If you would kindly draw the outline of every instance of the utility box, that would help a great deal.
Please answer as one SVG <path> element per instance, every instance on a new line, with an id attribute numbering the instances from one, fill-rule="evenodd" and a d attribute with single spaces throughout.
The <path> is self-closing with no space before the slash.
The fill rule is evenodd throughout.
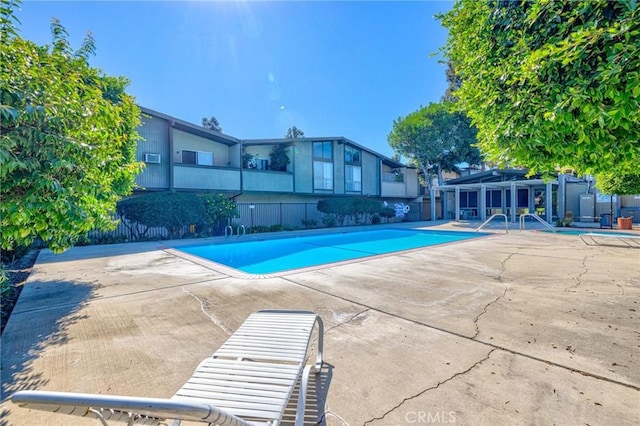
<path id="1" fill-rule="evenodd" d="M 593 194 L 585 194 L 580 194 L 580 208 L 578 221 L 593 221 L 595 214 L 595 198 Z"/>

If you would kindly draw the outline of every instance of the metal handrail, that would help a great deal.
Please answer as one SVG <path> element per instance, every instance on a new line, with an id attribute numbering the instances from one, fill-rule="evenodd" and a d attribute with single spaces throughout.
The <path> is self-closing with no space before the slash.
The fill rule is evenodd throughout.
<path id="1" fill-rule="evenodd" d="M 493 219 L 496 217 L 504 217 L 505 221 L 505 229 L 507 234 L 508 232 L 508 218 L 506 214 L 493 214 L 493 215 L 479 226 L 476 230 L 476 233 Z"/>
<path id="2" fill-rule="evenodd" d="M 240 237 L 245 235 L 246 234 L 246 230 L 245 226 L 241 224 L 237 227 L 236 234 L 237 238 L 241 238 Z M 240 232 L 242 229 L 242 233 Z"/>
<path id="3" fill-rule="evenodd" d="M 551 225 L 543 219 L 538 215 L 533 213 L 524 213 L 519 216 L 519 223 L 520 221 L 519 229 L 521 230 L 525 230 L 525 225 L 524 221 L 525 217 L 529 216 L 534 218 L 544 225 L 544 226 L 553 231 L 551 232 L 556 232 L 556 228 Z"/>
<path id="4" fill-rule="evenodd" d="M 231 236 L 233 236 L 233 227 L 231 225 L 227 225 L 225 228 L 225 238 L 227 238 Z"/>

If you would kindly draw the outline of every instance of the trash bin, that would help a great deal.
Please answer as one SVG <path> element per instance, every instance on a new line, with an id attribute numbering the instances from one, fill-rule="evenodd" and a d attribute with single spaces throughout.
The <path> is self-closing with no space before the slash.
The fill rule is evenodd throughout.
<path id="1" fill-rule="evenodd" d="M 600 228 L 607 227 L 612 228 L 612 214 L 610 213 L 608 214 L 601 214 L 600 227 Z"/>
<path id="2" fill-rule="evenodd" d="M 632 228 L 632 217 L 619 217 L 617 218 L 618 224 L 618 228 L 620 229 L 631 230 Z"/>

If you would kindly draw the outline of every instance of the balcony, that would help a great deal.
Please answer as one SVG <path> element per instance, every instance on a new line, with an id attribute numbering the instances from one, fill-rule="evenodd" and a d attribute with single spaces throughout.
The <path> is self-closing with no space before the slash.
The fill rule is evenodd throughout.
<path id="1" fill-rule="evenodd" d="M 208 167 L 188 165 L 174 164 L 173 187 L 177 189 L 211 190 L 230 191 L 240 191 L 240 170 L 235 168 Z"/>
<path id="2" fill-rule="evenodd" d="M 245 169 L 243 172 L 243 191 L 275 192 L 290 193 L 294 191 L 293 182 L 293 173 L 268 171 L 252 169 Z"/>

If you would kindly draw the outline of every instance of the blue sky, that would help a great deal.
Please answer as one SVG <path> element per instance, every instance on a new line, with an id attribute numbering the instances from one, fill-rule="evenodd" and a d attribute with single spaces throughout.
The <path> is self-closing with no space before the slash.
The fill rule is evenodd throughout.
<path id="1" fill-rule="evenodd" d="M 231 1 L 227 2 L 155 1 L 90 2 L 24 1 L 18 15 L 21 36 L 40 44 L 50 44 L 50 18 L 57 17 L 67 30 L 73 47 L 78 48 L 87 32 L 92 32 L 98 49 L 90 63 L 110 75 L 120 75 L 132 80 L 128 90 L 140 105 L 198 124 L 203 117 L 216 116 L 225 133 L 242 139 L 283 137 L 289 127 L 294 125 L 303 130 L 306 136 L 343 136 L 388 156 L 394 154 L 386 141 L 394 119 L 412 112 L 422 105 L 439 101 L 446 88 L 445 67 L 434 54 L 445 42 L 447 33 L 433 15 L 451 9 L 453 1 L 381 2 Z"/>

